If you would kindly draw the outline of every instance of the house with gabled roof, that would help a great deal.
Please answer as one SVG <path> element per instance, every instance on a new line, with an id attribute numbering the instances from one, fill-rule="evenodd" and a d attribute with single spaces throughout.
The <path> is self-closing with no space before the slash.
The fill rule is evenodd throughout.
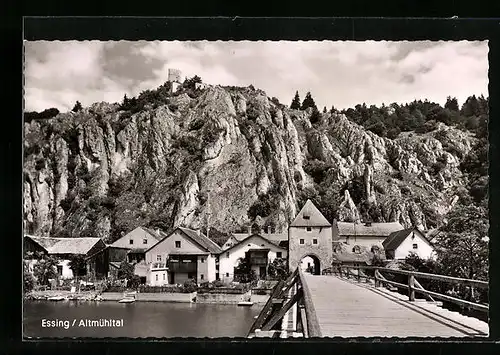
<path id="1" fill-rule="evenodd" d="M 127 262 L 138 263 L 145 258 L 145 253 L 148 249 L 166 236 L 166 234 L 158 229 L 154 230 L 143 226 L 139 226 L 112 243 L 109 247 L 114 248 L 125 248 L 129 250 L 127 254 Z"/>
<path id="2" fill-rule="evenodd" d="M 233 281 L 234 275 L 234 268 L 238 266 L 239 259 L 247 257 L 250 260 L 251 268 L 259 278 L 264 279 L 267 275 L 267 266 L 276 258 L 281 258 L 286 259 L 288 252 L 287 248 L 280 246 L 278 242 L 269 240 L 266 234 L 255 233 L 249 235 L 245 238 L 240 240 L 234 245 L 222 251 L 219 256 L 219 279 L 225 282 L 229 282 Z"/>
<path id="3" fill-rule="evenodd" d="M 269 241 L 275 244 L 284 248 L 287 248 L 288 242 L 288 233 L 272 233 L 269 228 L 268 230 L 262 230 L 255 234 L 258 234 Z M 232 233 L 222 247 L 223 251 L 239 243 L 243 240 L 254 234 L 250 230 L 245 233 Z"/>
<path id="4" fill-rule="evenodd" d="M 58 259 L 57 272 L 59 276 L 64 279 L 68 279 L 73 278 L 73 272 L 70 267 L 70 261 L 74 255 L 79 255 L 85 258 L 98 252 L 106 248 L 105 243 L 99 238 L 90 238 L 86 237 L 78 238 L 64 238 L 40 237 L 25 235 L 23 245 L 25 252 L 40 252 L 43 254 L 50 255 Z M 87 271 L 92 273 L 96 277 L 102 276 L 106 273 L 104 265 L 94 265 L 93 269 L 87 262 Z M 29 264 L 33 266 L 36 261 L 35 257 Z"/>
<path id="5" fill-rule="evenodd" d="M 169 234 L 145 251 L 145 262 L 149 270 L 147 281 L 148 285 L 181 284 L 190 279 L 194 279 L 198 283 L 215 280 L 218 266 L 216 262 L 218 255 L 223 251 L 218 245 L 198 230 L 194 230 L 182 227 L 177 227 Z"/>
<path id="6" fill-rule="evenodd" d="M 376 245 L 380 246 L 383 241 L 392 233 L 403 230 L 404 228 L 399 222 L 377 223 L 368 222 L 364 223 L 350 222 L 342 222 L 334 221 L 332 226 L 333 240 L 336 241 L 345 243 L 354 247 L 355 245 L 366 247 L 370 249 Z"/>
<path id="7" fill-rule="evenodd" d="M 433 258 L 435 250 L 432 243 L 427 238 L 424 233 L 415 227 L 406 229 L 392 233 L 391 233 L 387 239 L 382 242 L 387 259 L 397 259 L 399 260 L 404 259 L 412 253 L 417 255 L 422 259 L 426 259 Z"/>

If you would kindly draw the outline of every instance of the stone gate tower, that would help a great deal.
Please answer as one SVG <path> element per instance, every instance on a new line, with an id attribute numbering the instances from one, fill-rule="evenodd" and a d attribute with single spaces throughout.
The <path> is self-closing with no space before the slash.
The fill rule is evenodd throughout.
<path id="1" fill-rule="evenodd" d="M 299 267 L 302 259 L 307 256 L 311 256 L 315 263 L 315 274 L 320 274 L 322 270 L 331 266 L 333 250 L 332 249 L 332 226 L 311 201 L 307 200 L 305 204 L 294 220 L 290 225 L 288 231 L 288 243 L 289 247 L 288 256 L 288 262 L 289 270 L 292 271 Z"/>

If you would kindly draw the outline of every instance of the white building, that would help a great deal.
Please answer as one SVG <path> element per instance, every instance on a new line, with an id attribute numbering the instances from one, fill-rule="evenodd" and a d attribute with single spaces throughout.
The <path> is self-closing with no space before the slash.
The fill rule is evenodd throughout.
<path id="1" fill-rule="evenodd" d="M 357 245 L 365 247 L 369 249 L 374 245 L 379 245 L 388 238 L 391 233 L 397 232 L 403 230 L 404 228 L 399 222 L 379 223 L 362 223 L 340 222 L 334 221 L 332 226 L 333 240 L 337 242 L 342 242 L 353 246 Z"/>
<path id="2" fill-rule="evenodd" d="M 416 228 L 410 228 L 398 232 L 394 232 L 382 243 L 386 254 L 386 259 L 404 259 L 412 253 L 414 253 L 422 259 L 434 258 L 435 254 L 433 245 L 425 236 L 423 233 Z"/>
<path id="3" fill-rule="evenodd" d="M 269 240 L 264 237 L 267 235 L 253 234 L 241 240 L 222 252 L 219 256 L 219 276 L 222 281 L 227 282 L 232 282 L 234 275 L 234 269 L 239 263 L 239 258 L 245 258 L 248 252 L 252 264 L 252 268 L 258 277 L 263 278 L 267 275 L 267 266 L 276 258 L 287 258 L 287 249 L 278 245 L 278 243 Z"/>
<path id="4" fill-rule="evenodd" d="M 106 248 L 106 246 L 100 238 L 64 238 L 40 237 L 30 236 L 26 235 L 24 239 L 24 250 L 33 252 L 38 251 L 44 254 L 50 255 L 58 259 L 57 270 L 58 277 L 62 279 L 72 279 L 74 276 L 70 265 L 72 257 L 79 255 L 85 258 L 98 252 Z M 35 259 L 27 260 L 29 270 L 32 272 L 37 261 Z"/>
<path id="5" fill-rule="evenodd" d="M 220 247 L 207 237 L 200 232 L 186 228 L 179 227 L 145 252 L 145 261 L 149 271 L 147 279 L 147 284 L 156 286 L 168 284 L 181 284 L 190 279 L 192 279 L 199 283 L 207 281 L 214 281 L 217 276 L 217 267 L 216 262 L 218 254 L 223 250 Z"/>

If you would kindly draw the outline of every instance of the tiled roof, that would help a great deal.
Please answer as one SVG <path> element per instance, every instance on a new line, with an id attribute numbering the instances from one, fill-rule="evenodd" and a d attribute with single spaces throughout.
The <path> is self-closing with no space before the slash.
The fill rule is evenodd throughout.
<path id="1" fill-rule="evenodd" d="M 56 244 L 59 240 L 59 238 L 42 237 L 38 237 L 27 235 L 25 237 L 29 238 L 33 241 L 38 244 L 46 250 Z"/>
<path id="2" fill-rule="evenodd" d="M 280 245 L 283 241 L 288 241 L 288 234 L 286 233 L 259 233 L 257 234 L 272 243 L 276 245 Z M 235 233 L 231 235 L 239 242 L 240 242 L 245 239 L 252 235 L 253 234 L 245 233 Z"/>
<path id="3" fill-rule="evenodd" d="M 382 244 L 383 244 L 385 250 L 393 250 L 397 249 L 410 234 L 410 233 L 414 231 L 420 234 L 424 240 L 428 240 L 427 239 L 424 234 L 419 231 L 418 229 L 414 228 L 411 228 L 407 229 L 392 233 L 384 240 Z"/>
<path id="4" fill-rule="evenodd" d="M 203 234 L 202 233 L 198 234 L 198 232 L 187 228 L 179 227 L 179 229 L 187 235 L 193 240 L 209 252 L 211 253 L 218 254 L 222 252 L 222 249 L 218 245 Z"/>
<path id="5" fill-rule="evenodd" d="M 49 254 L 75 254 L 86 255 L 91 249 L 97 243 L 102 239 L 98 238 L 62 238 L 40 237 L 34 237 L 30 236 L 31 239 L 46 249 Z"/>
<path id="6" fill-rule="evenodd" d="M 359 236 L 388 236 L 392 233 L 405 229 L 399 222 L 379 223 L 371 223 L 371 225 L 360 224 L 356 223 L 344 222 L 336 222 L 336 227 L 338 230 L 340 236 L 350 236 L 354 235 Z"/>
<path id="7" fill-rule="evenodd" d="M 312 200 L 307 200 L 307 201 L 298 214 L 295 219 L 290 225 L 292 227 L 329 227 L 332 225 L 328 221 L 311 201 Z"/>
<path id="8" fill-rule="evenodd" d="M 371 264 L 374 255 L 368 248 L 363 246 L 358 246 L 360 253 L 353 252 L 354 245 L 348 245 L 344 243 L 334 242 L 332 246 L 334 250 L 332 257 L 334 262 L 354 262 Z M 382 258 L 383 256 L 381 253 L 380 255 Z"/>
<path id="9" fill-rule="evenodd" d="M 287 249 L 284 247 L 267 239 L 262 235 L 260 234 L 250 234 L 252 235 L 247 235 L 247 237 L 241 240 L 236 244 L 224 250 L 224 252 L 226 252 L 240 245 L 246 240 L 252 237 L 257 237 L 276 245 L 276 246 L 285 250 Z"/>
<path id="10" fill-rule="evenodd" d="M 160 230 L 156 231 L 150 228 L 145 227 L 141 227 L 141 228 L 153 237 L 158 241 L 159 241 L 164 238 L 166 234 L 164 233 Z"/>

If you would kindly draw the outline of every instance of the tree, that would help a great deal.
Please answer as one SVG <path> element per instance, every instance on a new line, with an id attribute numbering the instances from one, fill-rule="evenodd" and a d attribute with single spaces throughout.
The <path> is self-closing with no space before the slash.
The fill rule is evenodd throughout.
<path id="1" fill-rule="evenodd" d="M 23 291 L 24 293 L 28 293 L 34 288 L 35 280 L 31 272 L 29 272 L 27 262 L 22 265 L 24 266 L 23 273 Z"/>
<path id="2" fill-rule="evenodd" d="M 321 119 L 321 115 L 319 111 L 315 106 L 313 109 L 313 111 L 310 117 L 310 122 L 313 124 L 318 123 Z"/>
<path id="3" fill-rule="evenodd" d="M 290 106 L 291 109 L 300 109 L 300 99 L 298 91 L 296 91 L 296 93 L 294 97 Z"/>
<path id="4" fill-rule="evenodd" d="M 236 281 L 243 283 L 248 283 L 253 281 L 257 279 L 255 273 L 251 268 L 251 266 L 250 261 L 248 256 L 243 257 L 245 258 L 241 258 L 238 260 L 238 264 L 234 269 L 234 274 Z"/>
<path id="5" fill-rule="evenodd" d="M 284 280 L 287 278 L 288 274 L 288 268 L 286 262 L 286 260 L 282 258 L 275 258 L 268 266 L 268 275 L 272 278 L 276 280 Z"/>
<path id="6" fill-rule="evenodd" d="M 72 112 L 78 112 L 82 110 L 83 109 L 82 104 L 78 101 L 77 100 L 72 110 Z"/>
<path id="7" fill-rule="evenodd" d="M 481 115 L 481 107 L 480 103 L 476 97 L 477 96 L 473 95 L 466 100 L 461 109 L 461 114 L 466 117 L 474 116 L 478 116 Z"/>
<path id="8" fill-rule="evenodd" d="M 75 255 L 70 258 L 69 266 L 73 273 L 73 274 L 78 284 L 78 278 L 82 276 L 85 276 L 87 272 L 87 264 L 85 259 L 83 255 Z"/>
<path id="9" fill-rule="evenodd" d="M 436 243 L 438 259 L 443 267 L 443 272 L 448 275 L 458 277 L 473 279 L 488 280 L 488 238 L 487 240 L 489 226 L 487 209 L 481 206 L 469 205 L 457 205 L 446 216 L 448 221 L 444 226 L 439 229 L 444 233 L 440 234 Z"/>
<path id="10" fill-rule="evenodd" d="M 451 98 L 452 97 L 448 96 L 444 107 L 447 109 L 449 109 L 451 111 L 457 112 L 459 111 L 459 107 L 457 99 L 455 97 Z"/>
<path id="11" fill-rule="evenodd" d="M 49 279 L 54 279 L 57 275 L 57 270 L 58 260 L 52 256 L 44 255 L 34 266 L 33 276 L 34 274 L 40 285 L 49 285 Z"/>
<path id="12" fill-rule="evenodd" d="M 312 96 L 310 92 L 307 92 L 307 93 L 302 103 L 301 110 L 305 110 L 310 107 L 313 108 L 317 109 L 316 105 Z"/>
<path id="13" fill-rule="evenodd" d="M 123 261 L 120 265 L 120 266 L 117 273 L 117 278 L 120 279 L 125 279 L 130 280 L 133 278 L 134 274 L 134 265 L 131 264 L 126 261 Z"/>

